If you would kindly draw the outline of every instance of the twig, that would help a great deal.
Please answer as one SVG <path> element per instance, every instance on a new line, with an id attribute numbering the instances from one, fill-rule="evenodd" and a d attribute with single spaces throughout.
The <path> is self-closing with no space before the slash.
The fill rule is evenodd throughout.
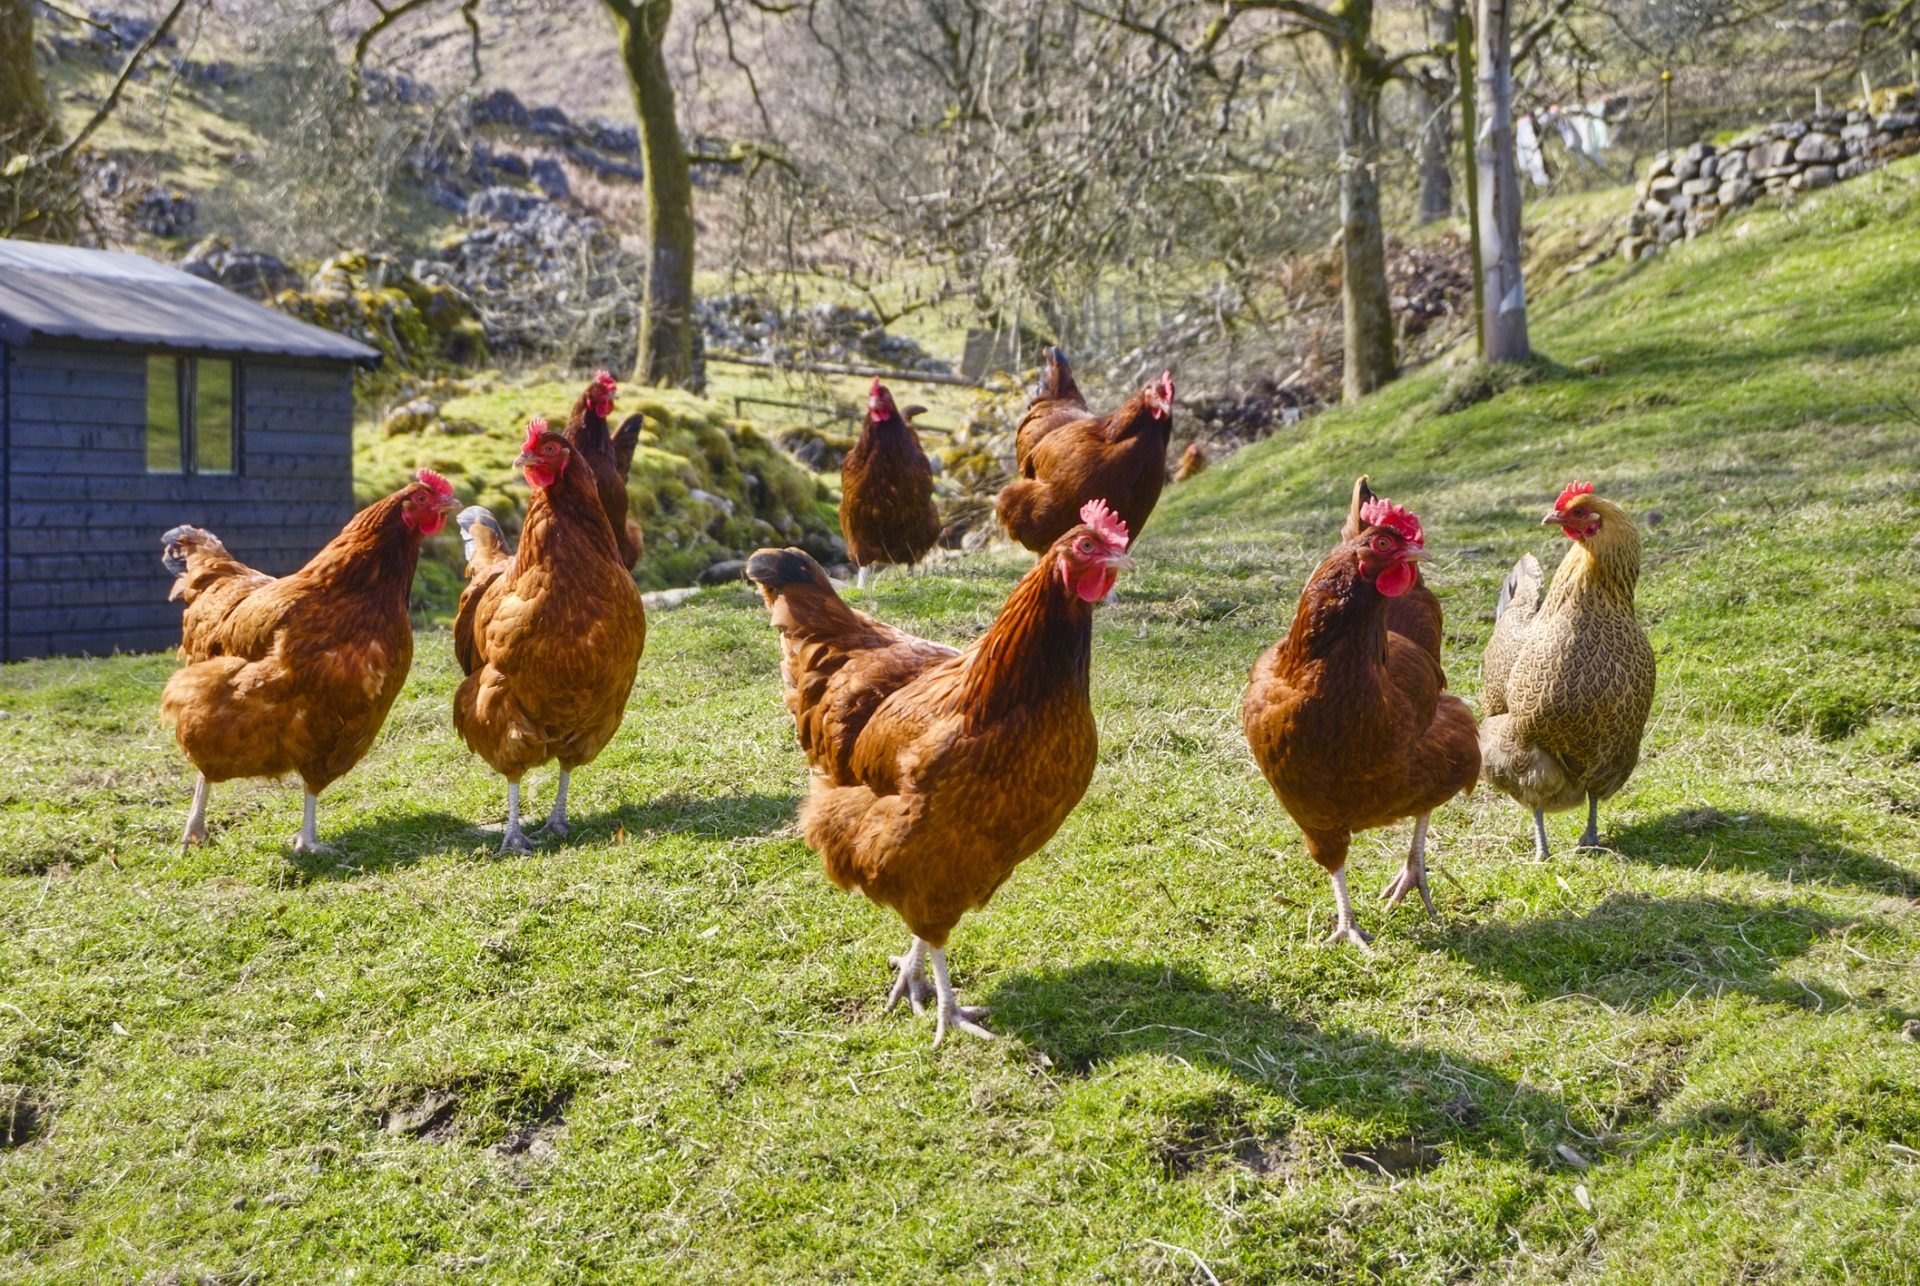
<path id="1" fill-rule="evenodd" d="M 1205 1260 L 1192 1250 L 1151 1238 L 1145 1238 L 1146 1243 L 1166 1251 L 1184 1255 L 1192 1259 L 1213 1286 L 1220 1286 L 1219 1280 Z"/>
<path id="2" fill-rule="evenodd" d="M 90 119 L 75 135 L 58 149 L 34 161 L 30 165 L 64 161 L 70 158 L 103 123 L 116 107 L 126 85 L 147 53 L 167 35 L 190 0 L 176 0 L 172 7 L 161 21 L 130 54 L 106 97 Z"/>

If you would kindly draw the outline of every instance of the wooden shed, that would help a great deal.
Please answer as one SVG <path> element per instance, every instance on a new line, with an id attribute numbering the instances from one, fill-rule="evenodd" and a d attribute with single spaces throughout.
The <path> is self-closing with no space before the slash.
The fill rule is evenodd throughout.
<path id="1" fill-rule="evenodd" d="M 294 570 L 337 533 L 353 510 L 351 463 L 352 377 L 355 365 L 379 362 L 377 350 L 287 316 L 174 268 L 131 254 L 0 239 L 0 659 L 169 648 L 177 644 L 180 608 L 166 600 L 170 582 L 160 563 L 160 534 L 189 522 L 215 532 L 241 560 L 275 575 Z"/>

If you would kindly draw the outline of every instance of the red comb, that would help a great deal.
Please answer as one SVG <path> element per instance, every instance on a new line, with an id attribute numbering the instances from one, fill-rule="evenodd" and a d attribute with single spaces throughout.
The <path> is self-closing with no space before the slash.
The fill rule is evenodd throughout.
<path id="1" fill-rule="evenodd" d="M 1419 519 L 1400 505 L 1393 504 L 1383 498 L 1376 497 L 1362 504 L 1360 512 L 1361 521 L 1370 526 L 1387 527 L 1397 532 L 1409 543 L 1417 547 L 1424 547 L 1423 531 Z"/>
<path id="2" fill-rule="evenodd" d="M 1164 398 L 1169 405 L 1174 401 L 1175 394 L 1173 381 L 1169 370 L 1163 372 L 1160 382 L 1161 391 Z"/>
<path id="3" fill-rule="evenodd" d="M 427 486 L 437 493 L 444 496 L 451 496 L 453 492 L 452 484 L 442 476 L 430 469 L 422 468 L 416 472 L 416 481 Z"/>
<path id="4" fill-rule="evenodd" d="M 1595 489 L 1591 482 L 1571 482 L 1566 487 L 1555 502 L 1556 511 L 1565 509 L 1572 501 L 1578 497 L 1592 494 Z"/>
<path id="5" fill-rule="evenodd" d="M 1107 543 L 1123 552 L 1131 541 L 1125 523 L 1107 505 L 1104 500 L 1096 499 L 1086 503 L 1080 510 L 1081 520 Z"/>
<path id="6" fill-rule="evenodd" d="M 528 423 L 526 440 L 523 444 L 522 451 L 531 450 L 537 445 L 538 438 L 549 431 L 548 421 L 543 417 L 534 417 Z"/>
<path id="7" fill-rule="evenodd" d="M 607 371 L 603 369 L 596 372 L 594 382 L 610 394 L 617 392 L 617 383 L 614 377 Z"/>

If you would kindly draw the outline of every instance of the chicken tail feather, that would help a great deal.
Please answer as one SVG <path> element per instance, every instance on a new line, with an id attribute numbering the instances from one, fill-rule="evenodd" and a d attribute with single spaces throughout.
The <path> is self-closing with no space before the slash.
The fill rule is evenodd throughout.
<path id="1" fill-rule="evenodd" d="M 1496 602 L 1496 622 L 1505 615 L 1511 605 L 1519 604 L 1525 616 L 1530 617 L 1539 605 L 1543 586 L 1541 570 L 1535 555 L 1528 553 L 1518 560 L 1503 583 Z"/>
<path id="2" fill-rule="evenodd" d="M 188 569 L 189 554 L 197 549 L 219 556 L 226 556 L 227 552 L 220 540 L 210 532 L 190 525 L 179 525 L 162 534 L 162 562 L 167 571 L 176 576 L 184 575 Z"/>
<path id="3" fill-rule="evenodd" d="M 456 520 L 462 536 L 464 557 L 470 562 L 474 559 L 477 544 L 488 541 L 488 535 L 476 533 L 476 527 L 482 532 L 490 534 L 492 544 L 502 552 L 510 552 L 507 536 L 498 520 L 484 506 L 474 505 L 466 508 L 459 513 Z"/>

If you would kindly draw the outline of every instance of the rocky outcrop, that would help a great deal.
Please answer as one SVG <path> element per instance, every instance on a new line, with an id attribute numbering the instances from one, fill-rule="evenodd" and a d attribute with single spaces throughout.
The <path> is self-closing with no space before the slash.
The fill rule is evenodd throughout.
<path id="1" fill-rule="evenodd" d="M 1769 195 L 1818 190 L 1850 179 L 1920 149 L 1920 103 L 1911 95 L 1886 98 L 1877 112 L 1862 108 L 1823 112 L 1803 120 L 1777 122 L 1718 145 L 1706 142 L 1656 156 L 1639 190 L 1639 204 L 1618 249 L 1629 260 L 1646 258 L 1673 241 L 1689 239 L 1714 226 L 1728 212 Z"/>

